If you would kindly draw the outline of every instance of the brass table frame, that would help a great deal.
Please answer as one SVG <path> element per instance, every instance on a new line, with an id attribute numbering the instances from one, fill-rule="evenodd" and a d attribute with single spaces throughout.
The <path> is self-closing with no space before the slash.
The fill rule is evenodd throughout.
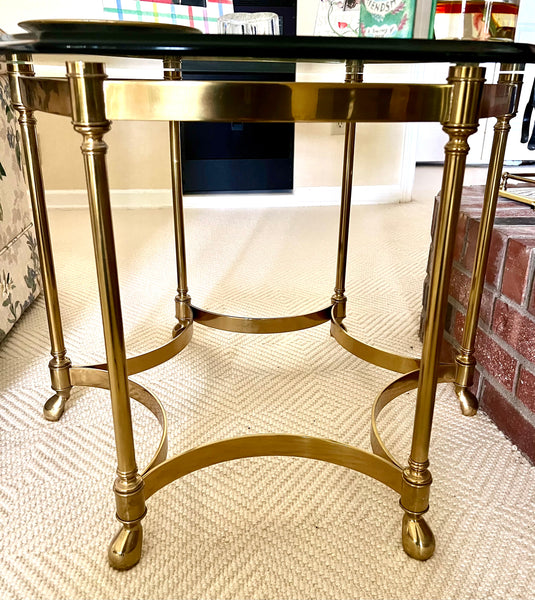
<path id="1" fill-rule="evenodd" d="M 445 85 L 386 84 L 364 83 L 361 61 L 347 61 L 345 84 L 182 81 L 179 58 L 164 59 L 164 80 L 107 80 L 103 62 L 67 62 L 67 78 L 36 78 L 30 55 L 12 54 L 7 57 L 13 105 L 19 111 L 29 184 L 38 241 L 52 355 L 49 366 L 54 394 L 43 408 L 46 419 L 59 420 L 73 386 L 91 386 L 110 390 L 118 467 L 114 488 L 120 530 L 109 547 L 109 564 L 118 569 L 128 569 L 140 561 L 142 542 L 141 520 L 146 516 L 146 500 L 170 482 L 209 465 L 245 457 L 272 455 L 306 457 L 344 466 L 375 478 L 398 493 L 403 511 L 402 540 L 405 551 L 415 559 L 426 560 L 434 553 L 434 535 L 422 516 L 428 511 L 431 480 L 428 457 L 437 382 L 454 382 L 464 414 L 474 414 L 478 402 L 469 391 L 474 371 L 474 343 L 491 233 L 510 119 L 516 114 L 523 65 L 504 65 L 497 85 L 484 85 L 484 69 L 472 63 L 452 66 Z M 180 121 L 346 122 L 339 242 L 334 294 L 327 306 L 307 315 L 265 319 L 230 317 L 192 306 L 187 284 L 179 139 Z M 148 390 L 130 380 L 130 376 L 156 366 L 178 354 L 191 340 L 194 322 L 230 331 L 249 333 L 273 333 L 303 329 L 329 321 L 332 337 L 351 354 L 401 375 L 378 395 L 372 410 L 371 433 L 373 453 L 327 439 L 287 434 L 252 435 L 219 441 L 167 458 L 167 427 L 164 407 Z M 343 323 L 346 312 L 345 280 L 356 122 L 410 122 L 439 121 L 448 135 L 428 301 L 427 317 L 421 358 L 404 357 L 374 348 L 351 337 Z M 112 119 L 169 120 L 178 293 L 175 300 L 177 324 L 168 343 L 135 358 L 126 358 L 106 162 L 106 136 Z M 75 368 L 66 355 L 37 142 L 35 110 L 69 117 L 81 136 L 107 358 L 107 363 Z M 439 365 L 448 289 L 469 137 L 476 131 L 480 118 L 497 117 L 463 342 L 455 364 Z M 392 456 L 381 439 L 375 420 L 383 408 L 400 394 L 418 388 L 411 451 L 406 465 Z M 130 399 L 140 402 L 150 410 L 162 425 L 161 439 L 151 462 L 140 472 L 135 458 Z"/>

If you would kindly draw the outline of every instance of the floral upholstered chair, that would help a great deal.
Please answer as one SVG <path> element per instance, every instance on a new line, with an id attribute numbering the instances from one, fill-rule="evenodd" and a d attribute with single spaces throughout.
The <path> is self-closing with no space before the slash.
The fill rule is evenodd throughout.
<path id="1" fill-rule="evenodd" d="M 0 343 L 18 319 L 39 293 L 39 263 L 34 229 L 25 179 L 20 134 L 16 114 L 10 103 L 9 85 L 7 76 L 0 73 Z"/>

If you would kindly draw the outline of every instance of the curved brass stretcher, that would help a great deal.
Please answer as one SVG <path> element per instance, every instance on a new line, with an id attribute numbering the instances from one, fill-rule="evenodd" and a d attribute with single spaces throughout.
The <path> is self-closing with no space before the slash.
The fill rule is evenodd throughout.
<path id="1" fill-rule="evenodd" d="M 91 386 L 110 390 L 118 465 L 114 489 L 120 530 L 108 550 L 112 567 L 128 570 L 140 560 L 142 544 L 141 520 L 146 516 L 146 500 L 170 482 L 210 465 L 253 456 L 286 456 L 303 457 L 340 465 L 372 477 L 398 493 L 403 511 L 402 540 L 406 553 L 422 561 L 433 555 L 435 539 L 423 516 L 428 509 L 431 480 L 428 457 L 436 385 L 440 382 L 454 382 L 460 397 L 467 394 L 472 380 L 474 339 L 491 228 L 509 122 L 515 112 L 522 71 L 517 65 L 506 65 L 497 85 L 484 85 L 484 68 L 470 64 L 451 66 L 447 85 L 432 85 L 363 83 L 363 63 L 353 60 L 347 62 L 345 84 L 182 81 L 179 58 L 165 59 L 165 80 L 108 80 L 101 62 L 67 62 L 67 78 L 36 78 L 29 55 L 11 54 L 8 64 L 13 102 L 19 114 L 42 267 L 43 282 L 52 347 L 51 374 L 54 394 L 45 407 L 45 416 L 55 421 L 60 417 L 73 386 Z M 346 123 L 338 252 L 334 294 L 327 306 L 305 315 L 264 319 L 223 315 L 192 306 L 187 286 L 180 157 L 180 120 L 240 121 L 342 121 Z M 330 321 L 330 333 L 339 345 L 360 359 L 401 375 L 380 392 L 372 408 L 371 431 L 372 453 L 331 440 L 301 435 L 277 434 L 252 435 L 214 442 L 167 459 L 167 422 L 163 404 L 151 393 L 129 377 L 154 367 L 179 354 L 192 338 L 194 323 L 235 332 L 263 334 L 305 329 Z M 367 345 L 350 336 L 344 324 L 346 309 L 345 283 L 356 122 L 440 121 L 449 138 L 445 148 L 445 162 L 422 354 L 420 358 L 400 356 Z M 169 343 L 134 358 L 126 358 L 106 167 L 106 136 L 112 119 L 169 120 L 178 288 L 175 303 L 177 323 Z M 103 322 L 107 362 L 87 367 L 73 367 L 66 355 L 59 308 L 37 144 L 35 111 L 45 111 L 70 118 L 76 131 L 81 134 Z M 498 117 L 485 199 L 486 225 L 482 226 L 471 296 L 464 341 L 455 365 L 439 365 L 439 359 L 453 249 L 469 136 L 476 130 L 480 117 Z M 417 388 L 414 428 L 409 463 L 393 457 L 381 438 L 377 424 L 378 415 L 395 397 Z M 153 457 L 142 471 L 136 465 L 129 399 L 142 403 L 157 419 L 163 432 Z"/>

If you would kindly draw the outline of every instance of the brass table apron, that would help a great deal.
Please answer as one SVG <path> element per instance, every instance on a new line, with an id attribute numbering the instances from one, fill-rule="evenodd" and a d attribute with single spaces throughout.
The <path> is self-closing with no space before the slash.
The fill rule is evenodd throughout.
<path id="1" fill-rule="evenodd" d="M 141 555 L 142 528 L 140 522 L 146 513 L 145 500 L 172 481 L 211 465 L 241 458 L 261 456 L 289 456 L 309 458 L 344 466 L 372 477 L 398 493 L 404 513 L 402 532 L 403 547 L 410 556 L 424 561 L 434 553 L 434 536 L 422 516 L 427 510 L 431 479 L 427 460 L 436 382 L 453 381 L 467 385 L 468 375 L 459 381 L 459 365 L 438 365 L 439 348 L 444 324 L 446 296 L 469 137 L 481 118 L 497 117 L 502 125 L 514 115 L 521 77 L 505 76 L 495 85 L 484 85 L 484 69 L 473 65 L 451 67 L 447 85 L 363 83 L 361 62 L 348 60 L 345 83 L 282 83 L 180 80 L 180 59 L 167 59 L 165 80 L 108 80 L 102 63 L 67 62 L 68 79 L 35 77 L 29 56 L 14 56 L 9 67 L 13 101 L 20 115 L 34 214 L 39 220 L 39 252 L 47 259 L 44 274 L 50 332 L 55 334 L 51 370 L 55 395 L 45 409 L 46 418 L 58 419 L 73 385 L 110 389 L 118 460 L 118 476 L 114 488 L 121 529 L 108 550 L 111 565 L 122 570 L 136 565 Z M 270 318 L 228 316 L 191 306 L 186 282 L 179 144 L 180 121 L 347 122 L 336 291 L 328 306 L 304 315 Z M 224 330 L 247 333 L 276 333 L 304 329 L 330 321 L 330 335 L 352 355 L 401 375 L 379 394 L 372 409 L 371 438 L 373 453 L 331 440 L 299 435 L 277 434 L 254 435 L 213 442 L 167 459 L 167 421 L 162 404 L 147 390 L 127 377 L 159 365 L 177 355 L 191 340 L 194 322 Z M 421 359 L 396 355 L 361 342 L 348 333 L 343 321 L 346 309 L 345 272 L 355 130 L 355 122 L 417 122 L 440 121 L 449 137 L 442 186 L 443 199 L 437 221 L 437 242 L 431 278 L 426 332 Z M 139 356 L 126 359 L 105 160 L 106 146 L 103 140 L 112 120 L 164 120 L 170 123 L 171 154 L 179 287 L 176 302 L 178 324 L 169 343 Z M 36 141 L 34 110 L 69 117 L 83 138 L 82 151 L 84 156 L 108 362 L 87 367 L 72 367 L 65 354 L 51 253 L 43 187 Z M 411 455 L 406 469 L 387 449 L 380 436 L 376 422 L 381 411 L 400 394 L 418 388 Z M 138 474 L 134 453 L 129 398 L 141 403 L 159 420 L 162 430 L 159 446 L 146 468 Z M 478 302 L 476 285 L 473 302 Z"/>

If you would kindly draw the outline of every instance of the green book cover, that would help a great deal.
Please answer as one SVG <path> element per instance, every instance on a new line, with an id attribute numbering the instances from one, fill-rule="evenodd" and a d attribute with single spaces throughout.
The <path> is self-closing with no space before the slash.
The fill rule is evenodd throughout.
<path id="1" fill-rule="evenodd" d="M 434 12 L 436 0 L 360 0 L 360 37 L 382 37 L 393 38 L 432 37 L 433 29 Z"/>
<path id="2" fill-rule="evenodd" d="M 416 0 L 361 0 L 360 11 L 360 36 L 367 37 L 404 38 L 411 38 L 416 4 Z"/>
<path id="3" fill-rule="evenodd" d="M 432 38 L 434 33 L 433 29 L 436 5 L 436 0 L 318 0 L 318 8 L 314 35 L 328 35 L 360 37 L 413 38 L 425 39 Z"/>

